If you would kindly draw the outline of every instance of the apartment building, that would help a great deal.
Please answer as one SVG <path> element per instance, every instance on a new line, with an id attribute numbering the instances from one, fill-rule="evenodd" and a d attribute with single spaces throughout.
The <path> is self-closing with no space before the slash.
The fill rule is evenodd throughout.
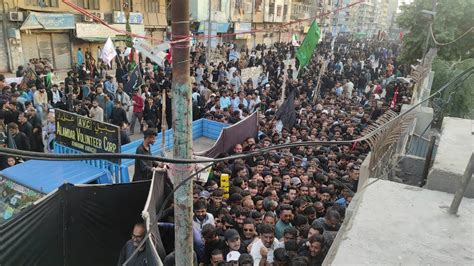
<path id="1" fill-rule="evenodd" d="M 2 7 L 2 28 L 0 32 L 0 72 L 12 72 L 20 65 L 26 65 L 33 58 L 48 58 L 56 70 L 70 69 L 76 61 L 76 51 L 80 46 L 83 50 L 90 49 L 96 59 L 98 47 L 103 45 L 106 39 L 111 36 L 119 46 L 126 36 L 99 24 L 95 23 L 90 19 L 78 13 L 60 0 L 4 0 Z M 130 17 L 131 30 L 135 33 L 153 37 L 155 42 L 159 42 L 165 37 L 167 24 L 165 0 L 136 0 L 129 2 L 131 12 Z M 125 30 L 126 21 L 123 9 L 125 0 L 69 0 L 73 3 L 93 13 L 115 28 Z"/>

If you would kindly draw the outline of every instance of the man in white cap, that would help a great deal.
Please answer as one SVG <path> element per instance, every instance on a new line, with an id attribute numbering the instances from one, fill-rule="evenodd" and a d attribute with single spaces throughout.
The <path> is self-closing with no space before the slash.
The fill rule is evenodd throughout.
<path id="1" fill-rule="evenodd" d="M 238 265 L 238 262 L 241 254 L 237 251 L 232 251 L 228 253 L 226 258 L 226 262 L 231 263 L 231 265 Z"/>

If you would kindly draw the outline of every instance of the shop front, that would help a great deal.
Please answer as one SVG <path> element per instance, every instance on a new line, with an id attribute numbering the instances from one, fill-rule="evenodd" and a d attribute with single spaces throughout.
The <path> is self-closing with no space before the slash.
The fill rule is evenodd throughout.
<path id="1" fill-rule="evenodd" d="M 25 65 L 32 59 L 38 58 L 47 59 L 53 66 L 54 70 L 63 70 L 72 68 L 71 43 L 72 30 L 75 29 L 75 20 L 74 15 L 65 13 L 43 13 L 31 12 L 26 19 L 20 28 L 21 34 L 21 39 L 23 54 L 23 60 Z"/>

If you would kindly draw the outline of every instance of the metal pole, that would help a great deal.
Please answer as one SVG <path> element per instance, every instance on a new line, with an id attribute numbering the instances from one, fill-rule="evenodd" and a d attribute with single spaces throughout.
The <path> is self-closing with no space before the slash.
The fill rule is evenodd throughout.
<path id="1" fill-rule="evenodd" d="M 436 138 L 435 136 L 431 136 L 428 146 L 428 150 L 426 155 L 424 167 L 422 175 L 422 179 L 421 182 L 420 187 L 423 187 L 426 183 L 426 182 L 428 175 L 429 170 L 431 163 L 433 152 L 436 140 Z"/>
<path id="2" fill-rule="evenodd" d="M 255 6 L 255 0 L 252 0 L 252 5 L 251 22 L 251 30 L 254 30 L 254 22 Z M 252 32 L 252 38 L 253 40 L 252 42 L 253 50 L 256 46 L 256 33 L 254 32 Z"/>
<path id="3" fill-rule="evenodd" d="M 212 4 L 212 0 L 208 0 L 208 26 L 208 32 L 207 45 L 206 60 L 207 64 L 210 64 L 211 44 L 212 24 L 211 20 L 212 18 L 212 7 L 211 9 Z"/>
<path id="4" fill-rule="evenodd" d="M 172 63 L 173 69 L 172 92 L 173 140 L 173 157 L 183 159 L 191 159 L 192 151 L 192 103 L 190 83 L 190 47 L 189 40 L 178 43 L 172 47 L 173 51 L 173 56 Z M 175 236 L 175 261 L 177 266 L 184 266 L 193 265 L 193 248 L 192 213 L 193 213 L 192 180 L 189 180 L 174 193 Z M 172 40 L 177 41 L 184 38 L 182 36 L 189 36 L 189 0 L 176 0 L 172 6 Z M 191 173 L 191 165 L 183 164 L 175 166 L 172 172 L 175 186 L 184 181 Z"/>
<path id="5" fill-rule="evenodd" d="M 313 103 L 317 103 L 316 102 L 319 97 L 319 93 L 321 85 L 321 80 L 322 76 L 326 70 L 329 60 L 330 59 L 326 60 L 325 60 L 322 65 L 319 73 L 317 83 L 314 92 L 313 99 Z"/>
<path id="6" fill-rule="evenodd" d="M 161 149 L 163 153 L 163 157 L 165 154 L 165 132 L 167 128 L 166 111 L 166 100 L 167 94 L 166 89 L 163 88 L 162 93 L 162 112 L 161 125 L 162 141 L 161 145 L 162 147 Z"/>
<path id="7" fill-rule="evenodd" d="M 470 183 L 473 174 L 474 168 L 474 153 L 471 153 L 471 156 L 468 164 L 463 175 L 460 186 L 456 192 L 450 207 L 449 209 L 449 213 L 455 215 L 456 215 L 464 194 L 467 187 Z"/>

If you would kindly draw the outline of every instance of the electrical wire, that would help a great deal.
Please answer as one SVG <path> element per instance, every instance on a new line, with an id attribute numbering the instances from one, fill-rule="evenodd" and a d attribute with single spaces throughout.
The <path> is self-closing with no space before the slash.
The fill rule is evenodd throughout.
<path id="1" fill-rule="evenodd" d="M 434 35 L 433 28 L 433 24 L 431 24 L 430 27 L 430 33 L 433 41 L 436 45 L 441 46 L 445 46 L 454 43 L 464 37 L 472 31 L 474 30 L 474 27 L 472 27 L 462 34 L 457 38 L 452 41 L 443 43 L 441 43 L 437 40 L 436 39 Z"/>
<path id="2" fill-rule="evenodd" d="M 430 96 L 419 102 L 377 128 L 361 137 L 354 140 L 340 141 L 309 141 L 275 145 L 259 149 L 251 152 L 214 159 L 177 159 L 160 156 L 133 154 L 105 153 L 57 154 L 26 151 L 8 148 L 0 148 L 0 154 L 5 155 L 10 155 L 29 159 L 48 160 L 58 160 L 62 161 L 75 160 L 85 160 L 104 159 L 108 160 L 127 159 L 131 159 L 152 160 L 166 163 L 181 164 L 208 163 L 215 163 L 228 160 L 242 159 L 253 156 L 261 155 L 274 150 L 304 146 L 314 146 L 318 145 L 325 146 L 348 145 L 369 140 L 371 137 L 375 136 L 392 124 L 398 122 L 398 119 L 406 115 L 425 102 L 433 98 L 445 90 L 452 85 L 465 80 L 474 73 L 474 66 L 472 66 L 448 82 Z"/>
<path id="3" fill-rule="evenodd" d="M 200 173 L 209 168 L 213 166 L 215 164 L 209 164 L 186 178 L 174 187 L 174 189 L 170 192 L 161 205 L 155 217 L 156 220 L 151 222 L 151 224 L 157 223 L 159 218 L 160 219 L 165 207 L 166 207 L 176 191 L 187 182 L 189 181 Z M 149 231 L 139 244 L 139 245 L 134 251 L 131 255 L 123 264 L 123 265 L 127 265 L 128 263 L 136 254 L 138 252 L 149 237 L 151 233 L 151 231 Z M 153 187 L 150 188 L 153 189 Z"/>
<path id="4" fill-rule="evenodd" d="M 328 16 L 333 13 L 336 13 L 342 10 L 354 7 L 354 6 L 365 2 L 363 1 L 359 1 L 339 8 L 334 9 L 323 14 L 322 15 L 314 16 L 304 19 L 295 20 L 281 25 L 276 30 L 276 28 L 256 30 L 234 33 L 229 33 L 218 35 L 200 35 L 193 37 L 198 39 L 213 38 L 233 36 L 243 34 L 250 34 L 260 32 L 276 32 L 281 31 L 281 28 L 284 28 L 293 24 L 300 23 L 306 21 L 312 20 L 317 18 L 324 17 Z M 95 15 L 87 10 L 73 3 L 68 0 L 62 0 L 64 4 L 69 6 L 76 11 L 90 18 L 94 21 L 105 26 L 110 29 L 128 36 L 137 38 L 146 39 L 157 42 L 157 44 L 166 43 L 159 40 L 155 38 L 143 35 L 136 34 L 125 30 L 119 29 L 110 25 L 105 21 Z M 173 40 L 168 43 L 174 44 L 172 43 L 186 42 L 191 40 L 191 36 L 187 36 L 173 35 L 173 38 L 178 38 L 178 40 Z"/>

